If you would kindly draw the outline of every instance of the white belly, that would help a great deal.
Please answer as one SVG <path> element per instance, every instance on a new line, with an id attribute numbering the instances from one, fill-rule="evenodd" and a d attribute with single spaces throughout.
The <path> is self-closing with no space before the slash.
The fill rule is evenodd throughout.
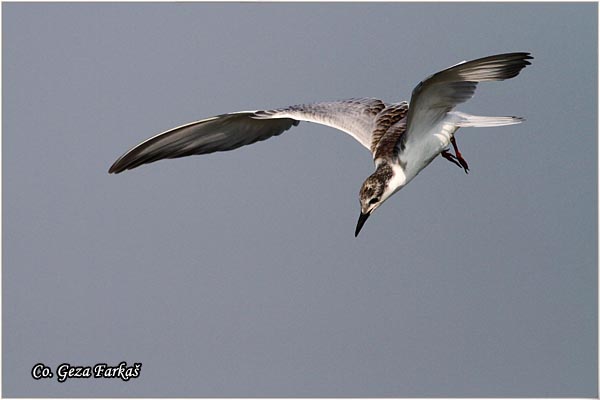
<path id="1" fill-rule="evenodd" d="M 440 125 L 430 133 L 423 135 L 416 140 L 408 141 L 404 150 L 399 156 L 401 162 L 405 164 L 405 173 L 407 182 L 413 178 L 446 148 L 450 145 L 452 136 L 458 128 L 452 124 L 445 123 Z"/>

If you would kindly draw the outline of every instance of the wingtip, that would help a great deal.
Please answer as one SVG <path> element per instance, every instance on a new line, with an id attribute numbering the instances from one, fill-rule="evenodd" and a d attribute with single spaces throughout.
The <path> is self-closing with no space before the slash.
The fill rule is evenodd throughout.
<path id="1" fill-rule="evenodd" d="M 121 160 L 119 159 L 111 165 L 111 166 L 108 170 L 108 174 L 118 174 L 124 171 L 126 168 L 123 167 L 120 163 Z"/>
<path id="2" fill-rule="evenodd" d="M 496 56 L 501 57 L 512 57 L 526 59 L 531 59 L 535 58 L 531 55 L 531 52 L 511 52 L 513 53 L 509 53 L 499 54 Z M 493 57 L 495 56 L 491 56 L 489 57 Z"/>
<path id="3" fill-rule="evenodd" d="M 475 82 L 500 81 L 513 78 L 519 75 L 526 66 L 531 65 L 530 60 L 534 57 L 528 52 L 513 52 L 493 55 L 474 60 L 458 66 L 459 76 L 465 80 L 471 80 Z"/>
<path id="4" fill-rule="evenodd" d="M 531 62 L 527 60 L 532 60 L 534 59 L 534 55 L 533 57 L 530 52 L 524 52 L 523 61 L 525 65 L 531 65 Z"/>

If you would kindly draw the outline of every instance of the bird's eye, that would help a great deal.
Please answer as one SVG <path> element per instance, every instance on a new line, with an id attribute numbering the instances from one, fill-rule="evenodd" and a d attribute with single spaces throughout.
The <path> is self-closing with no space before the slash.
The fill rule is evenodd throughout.
<path id="1" fill-rule="evenodd" d="M 369 203 L 371 205 L 372 205 L 378 202 L 379 200 L 379 198 L 374 198 L 370 200 Z"/>

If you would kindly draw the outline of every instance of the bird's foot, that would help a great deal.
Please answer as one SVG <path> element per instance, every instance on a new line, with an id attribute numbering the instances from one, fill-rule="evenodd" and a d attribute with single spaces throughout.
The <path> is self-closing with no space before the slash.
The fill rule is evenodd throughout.
<path id="1" fill-rule="evenodd" d="M 442 157 L 446 159 L 456 165 L 460 168 L 462 169 L 463 168 L 461 164 L 460 164 L 455 156 L 448 151 L 446 150 L 445 150 L 441 152 Z"/>
<path id="2" fill-rule="evenodd" d="M 464 170 L 466 174 L 468 174 L 469 168 L 468 164 L 464 158 L 463 158 L 461 153 L 458 149 L 454 135 L 451 139 L 451 142 L 456 154 L 455 157 L 458 162 L 460 165 Z"/>
<path id="3" fill-rule="evenodd" d="M 468 164 L 464 158 L 462 157 L 461 153 L 457 151 L 456 158 L 461 167 L 462 167 L 467 175 L 469 172 L 469 168 Z"/>

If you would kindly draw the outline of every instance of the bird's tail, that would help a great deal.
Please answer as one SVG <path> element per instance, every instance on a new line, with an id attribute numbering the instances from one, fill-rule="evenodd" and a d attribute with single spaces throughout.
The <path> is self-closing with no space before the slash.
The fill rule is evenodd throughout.
<path id="1" fill-rule="evenodd" d="M 489 116 L 477 116 L 463 113 L 459 112 L 453 112 L 457 118 L 455 124 L 459 127 L 491 127 L 518 124 L 526 120 L 520 117 L 510 116 L 491 117 Z"/>

